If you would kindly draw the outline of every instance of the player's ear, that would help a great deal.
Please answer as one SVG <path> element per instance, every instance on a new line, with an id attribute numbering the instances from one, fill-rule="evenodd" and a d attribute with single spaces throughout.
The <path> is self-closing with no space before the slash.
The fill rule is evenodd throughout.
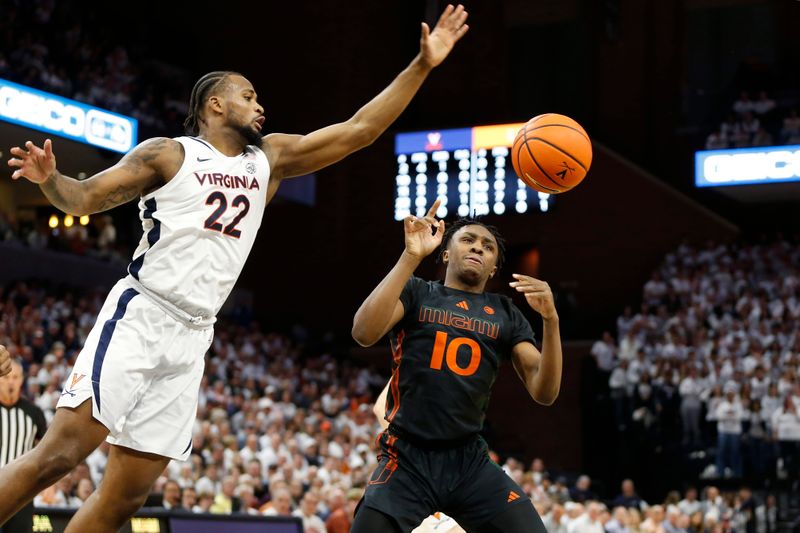
<path id="1" fill-rule="evenodd" d="M 489 275 L 489 277 L 490 279 L 494 277 L 497 271 L 498 270 L 496 266 L 494 267 L 493 267 Z"/>
<path id="2" fill-rule="evenodd" d="M 442 254 L 442 262 L 445 264 L 447 264 L 449 260 L 449 250 L 444 250 Z"/>
<path id="3" fill-rule="evenodd" d="M 213 112 L 217 114 L 222 114 L 224 107 L 224 103 L 222 98 L 218 95 L 213 95 L 207 100 L 207 105 L 211 110 Z"/>

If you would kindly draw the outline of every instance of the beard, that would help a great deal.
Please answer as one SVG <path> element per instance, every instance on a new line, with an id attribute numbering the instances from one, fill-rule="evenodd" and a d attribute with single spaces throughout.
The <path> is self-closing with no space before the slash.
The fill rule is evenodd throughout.
<path id="1" fill-rule="evenodd" d="M 248 145 L 260 146 L 263 136 L 261 132 L 253 129 L 252 124 L 246 124 L 248 125 L 241 126 L 238 131 L 246 141 Z"/>

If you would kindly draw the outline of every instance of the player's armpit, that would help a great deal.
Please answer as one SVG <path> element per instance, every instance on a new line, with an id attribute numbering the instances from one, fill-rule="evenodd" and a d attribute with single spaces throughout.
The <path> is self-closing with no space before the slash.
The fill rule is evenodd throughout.
<path id="1" fill-rule="evenodd" d="M 167 138 L 154 138 L 143 142 L 128 153 L 114 166 L 84 181 L 85 193 L 84 215 L 108 210 L 154 190 L 161 186 L 176 174 L 183 162 L 184 156 L 183 146 L 177 141 Z"/>

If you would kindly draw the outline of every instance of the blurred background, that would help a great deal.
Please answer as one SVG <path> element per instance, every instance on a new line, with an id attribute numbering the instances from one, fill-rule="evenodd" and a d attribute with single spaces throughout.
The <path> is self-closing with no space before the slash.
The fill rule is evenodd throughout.
<path id="1" fill-rule="evenodd" d="M 773 531 L 798 527 L 800 463 L 800 248 L 797 203 L 800 198 L 800 2 L 783 0 L 497 0 L 466 2 L 471 29 L 444 64 L 435 70 L 400 119 L 373 145 L 328 168 L 287 184 L 268 208 L 250 259 L 224 311 L 208 361 L 191 464 L 171 466 L 155 490 L 162 495 L 168 479 L 207 497 L 205 510 L 314 513 L 326 520 L 354 500 L 374 464 L 372 403 L 390 374 L 388 341 L 362 350 L 349 337 L 353 313 L 402 252 L 402 225 L 394 219 L 400 186 L 395 135 L 524 122 L 541 113 L 564 113 L 582 124 L 593 141 L 594 159 L 586 180 L 574 190 L 541 203 L 532 191 L 526 209 L 485 215 L 509 240 L 508 262 L 490 290 L 505 293 L 512 271 L 546 279 L 557 295 L 564 345 L 564 379 L 560 399 L 549 409 L 533 404 L 510 367 L 500 373 L 486 422 L 486 437 L 500 464 L 528 490 L 541 514 L 560 526 L 587 516 L 609 530 Z M 405 67 L 418 51 L 420 21 L 433 24 L 446 3 L 434 0 L 275 2 L 122 2 L 123 16 L 96 2 L 2 0 L 0 9 L 0 150 L 51 137 L 61 172 L 82 179 L 116 163 L 128 142 L 181 134 L 191 88 L 198 77 L 212 70 L 238 70 L 253 83 L 266 110 L 268 132 L 304 133 L 348 118 Z M 108 289 L 123 272 L 142 233 L 135 202 L 84 220 L 63 216 L 31 184 L 14 182 L 0 178 L 0 341 L 22 359 L 27 375 L 25 393 L 52 416 L 54 402 Z M 39 90 L 136 120 L 121 123 L 122 133 L 83 139 L 61 135 L 33 112 L 25 90 Z M 90 466 L 52 490 L 77 505 L 79 481 L 100 482 L 104 452 L 99 450 Z M 727 158 L 728 173 L 703 163 L 707 149 Z M 441 267 L 429 258 L 417 275 L 440 278 Z M 735 420 L 719 413 L 724 401 L 738 405 Z M 515 300 L 539 332 L 540 321 L 523 302 Z M 275 495 L 290 491 L 288 509 Z"/>

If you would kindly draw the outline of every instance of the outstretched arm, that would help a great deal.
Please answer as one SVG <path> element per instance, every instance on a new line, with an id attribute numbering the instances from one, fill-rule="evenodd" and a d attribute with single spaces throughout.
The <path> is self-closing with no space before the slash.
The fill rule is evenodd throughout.
<path id="1" fill-rule="evenodd" d="M 412 216 L 406 217 L 404 221 L 405 240 L 406 246 L 398 262 L 361 305 L 354 317 L 352 332 L 353 339 L 362 346 L 371 346 L 379 340 L 401 320 L 405 313 L 404 306 L 400 299 L 403 288 L 424 257 L 430 254 L 441 242 L 444 232 L 444 222 L 435 220 L 435 214 L 441 202 L 437 200 L 430 209 L 427 215 L 422 219 Z M 436 233 L 432 233 L 434 227 Z"/>
<path id="2" fill-rule="evenodd" d="M 553 296 L 548 284 L 531 277 L 514 274 L 516 281 L 509 284 L 519 292 L 523 293 L 530 306 L 543 317 L 543 340 L 541 353 L 529 342 L 520 342 L 512 348 L 512 358 L 515 369 L 532 398 L 537 402 L 544 405 L 551 405 L 556 399 L 560 391 L 562 368 L 562 351 L 558 316 L 554 305 Z"/>
<path id="3" fill-rule="evenodd" d="M 85 180 L 77 180 L 59 173 L 51 142 L 48 138 L 41 149 L 29 141 L 25 143 L 25 148 L 13 147 L 10 154 L 16 156 L 8 161 L 9 166 L 16 169 L 12 175 L 13 179 L 25 178 L 39 185 L 43 193 L 53 205 L 66 213 L 78 216 L 105 211 L 129 201 L 158 187 L 177 172 L 183 160 L 183 147 L 176 141 L 166 138 L 154 138 L 143 142 L 126 154 L 116 165 Z"/>
<path id="4" fill-rule="evenodd" d="M 273 181 L 276 188 L 280 179 L 307 174 L 336 162 L 373 142 L 393 123 L 410 102 L 431 70 L 445 59 L 455 44 L 468 30 L 466 23 L 467 13 L 461 5 L 454 7 L 448 4 L 432 33 L 423 22 L 419 54 L 406 69 L 402 71 L 388 87 L 360 109 L 347 121 L 329 126 L 306 135 L 271 134 L 264 138 L 263 145 L 270 158 L 271 175 L 279 179 Z"/>

